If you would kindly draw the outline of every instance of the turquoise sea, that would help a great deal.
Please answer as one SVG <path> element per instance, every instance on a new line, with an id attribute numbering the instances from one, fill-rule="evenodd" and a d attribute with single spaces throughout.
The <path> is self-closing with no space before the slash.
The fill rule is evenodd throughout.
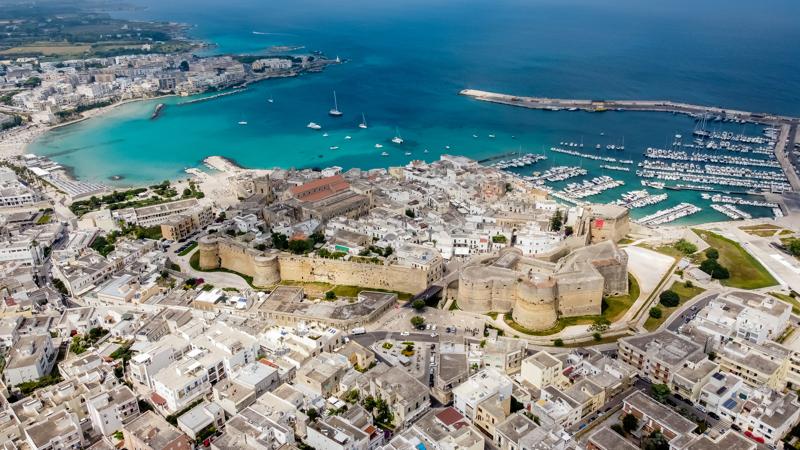
<path id="1" fill-rule="evenodd" d="M 618 144 L 625 137 L 625 152 L 600 150 L 618 158 L 638 160 L 646 147 L 666 145 L 677 132 L 688 137 L 695 125 L 691 118 L 666 114 L 618 112 L 597 113 L 532 111 L 479 102 L 457 95 L 463 87 L 550 97 L 667 99 L 800 116 L 800 27 L 796 26 L 800 3 L 793 0 L 744 1 L 704 1 L 672 0 L 668 2 L 565 0 L 343 0 L 336 2 L 321 0 L 266 1 L 262 0 L 131 0 L 143 8 L 124 17 L 178 21 L 193 24 L 192 35 L 216 44 L 211 53 L 257 53 L 272 45 L 299 45 L 347 60 L 320 73 L 262 82 L 239 94 L 186 106 L 175 105 L 183 99 L 170 98 L 160 119 L 148 120 L 157 101 L 136 102 L 117 108 L 110 114 L 48 133 L 30 147 L 32 152 L 47 155 L 72 168 L 78 178 L 123 186 L 179 177 L 208 155 L 223 155 L 246 167 L 381 167 L 403 164 L 412 159 L 434 160 L 441 153 L 461 154 L 478 159 L 514 150 L 538 153 L 562 141 L 585 141 L 584 152 L 594 151 L 595 144 Z M 635 174 L 609 171 L 608 175 L 626 180 L 627 185 L 591 199 L 609 200 L 640 186 Z M 554 164 L 578 165 L 578 159 L 549 153 L 550 159 L 525 171 L 542 170 Z M 670 204 L 685 200 L 703 204 L 696 192 L 670 192 Z M 337 93 L 343 118 L 328 118 L 333 89 Z M 690 221 L 722 220 L 726 218 L 707 208 Z M 583 160 L 592 177 L 603 174 L 598 163 Z M 319 123 L 330 136 L 305 128 L 310 120 Z M 734 131 L 761 132 L 756 126 L 728 125 Z M 639 216 L 667 206 L 667 202 L 635 211 Z M 396 131 L 406 140 L 401 147 L 390 143 Z M 365 112 L 370 129 L 356 127 Z M 764 216 L 770 211 L 755 207 L 750 211 Z"/>

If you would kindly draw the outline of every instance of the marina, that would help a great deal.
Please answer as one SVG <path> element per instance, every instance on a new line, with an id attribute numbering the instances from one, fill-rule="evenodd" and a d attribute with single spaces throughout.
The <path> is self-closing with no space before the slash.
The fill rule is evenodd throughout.
<path id="1" fill-rule="evenodd" d="M 717 203 L 711 205 L 711 208 L 725 215 L 733 220 L 751 219 L 752 215 L 748 213 L 743 211 L 735 206 L 731 204 L 715 204 Z"/>
<path id="2" fill-rule="evenodd" d="M 500 169 L 507 169 L 512 167 L 516 168 L 520 168 L 535 164 L 540 161 L 548 159 L 545 156 L 536 154 L 529 153 L 522 156 L 508 160 L 501 160 L 488 166 Z"/>
<path id="3" fill-rule="evenodd" d="M 584 180 L 580 183 L 570 183 L 561 191 L 566 197 L 574 199 L 580 199 L 598 194 L 604 191 L 616 188 L 625 184 L 623 181 L 614 179 L 608 176 L 599 176 L 601 177 L 596 177 L 591 180 Z"/>
<path id="4" fill-rule="evenodd" d="M 616 204 L 630 209 L 639 208 L 656 204 L 665 201 L 668 197 L 667 193 L 651 195 L 647 190 L 638 190 L 636 191 L 630 191 L 622 195 L 622 198 L 614 202 Z"/>
<path id="5" fill-rule="evenodd" d="M 670 208 L 658 211 L 656 213 L 643 217 L 635 222 L 640 224 L 650 226 L 666 224 L 699 212 L 702 209 L 695 205 L 688 203 L 682 203 Z"/>

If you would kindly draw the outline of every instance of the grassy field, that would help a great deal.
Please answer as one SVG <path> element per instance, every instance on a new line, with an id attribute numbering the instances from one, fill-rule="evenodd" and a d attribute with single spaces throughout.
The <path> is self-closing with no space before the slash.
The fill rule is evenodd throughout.
<path id="1" fill-rule="evenodd" d="M 327 292 L 332 290 L 338 297 L 356 297 L 360 291 L 371 291 L 397 293 L 399 301 L 408 301 L 412 296 L 412 294 L 403 292 L 368 288 L 359 286 L 343 285 L 333 285 L 329 283 L 319 282 L 307 282 L 286 280 L 282 280 L 280 284 L 288 286 L 302 286 L 308 296 L 317 296 L 322 297 Z"/>
<path id="2" fill-rule="evenodd" d="M 92 47 L 87 44 L 75 44 L 67 43 L 43 42 L 41 43 L 32 43 L 27 45 L 14 47 L 0 51 L 0 54 L 6 55 L 33 54 L 40 54 L 46 56 L 58 56 L 81 55 L 90 51 Z"/>
<path id="3" fill-rule="evenodd" d="M 795 314 L 800 314 L 800 301 L 788 295 L 776 292 L 770 292 L 770 295 L 782 301 L 791 305 L 792 307 L 792 312 Z"/>
<path id="4" fill-rule="evenodd" d="M 677 293 L 680 298 L 680 302 L 678 306 L 674 307 L 666 307 L 658 303 L 657 307 L 662 310 L 662 317 L 658 319 L 653 318 L 648 316 L 644 326 L 648 331 L 653 331 L 666 321 L 671 314 L 687 301 L 695 297 L 706 290 L 697 286 L 687 287 L 685 281 L 676 281 L 669 289 Z"/>
<path id="5" fill-rule="evenodd" d="M 756 289 L 771 286 L 778 284 L 769 272 L 756 259 L 737 243 L 720 235 L 704 230 L 694 229 L 693 231 L 710 245 L 719 251 L 719 262 L 730 271 L 730 279 L 720 281 L 723 285 L 743 289 Z"/>
<path id="6" fill-rule="evenodd" d="M 530 330 L 517 323 L 512 319 L 511 314 L 505 314 L 504 319 L 505 323 L 513 329 L 523 334 L 535 336 L 547 336 L 555 334 L 561 331 L 568 326 L 579 325 L 589 325 L 595 323 L 596 320 L 603 316 L 581 316 L 560 318 L 553 327 L 543 330 Z"/>
<path id="7" fill-rule="evenodd" d="M 776 232 L 781 231 L 787 231 L 778 226 L 771 224 L 762 224 L 758 225 L 744 226 L 739 228 L 749 234 L 761 237 L 772 237 Z"/>
<path id="8" fill-rule="evenodd" d="M 602 316 L 609 320 L 609 322 L 613 322 L 622 317 L 638 298 L 640 294 L 640 288 L 636 279 L 629 272 L 628 277 L 628 294 L 623 296 L 618 296 L 608 297 L 604 299 L 603 304 Z"/>

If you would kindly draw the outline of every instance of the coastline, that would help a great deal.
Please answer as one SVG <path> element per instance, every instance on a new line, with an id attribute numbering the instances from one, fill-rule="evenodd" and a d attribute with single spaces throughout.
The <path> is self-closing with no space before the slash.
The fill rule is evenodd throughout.
<path id="1" fill-rule="evenodd" d="M 118 107 L 132 103 L 176 96 L 176 94 L 166 94 L 160 96 L 136 98 L 121 100 L 112 104 L 82 112 L 81 117 L 65 122 L 52 125 L 30 124 L 10 129 L 4 134 L 0 136 L 0 159 L 5 160 L 11 157 L 19 156 L 28 153 L 27 149 L 31 143 L 46 133 L 53 130 L 78 123 L 104 115 Z"/>

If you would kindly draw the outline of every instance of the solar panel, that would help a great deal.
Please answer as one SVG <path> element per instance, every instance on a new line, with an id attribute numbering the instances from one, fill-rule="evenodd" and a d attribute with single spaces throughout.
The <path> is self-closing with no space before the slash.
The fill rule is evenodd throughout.
<path id="1" fill-rule="evenodd" d="M 736 401 L 732 399 L 728 399 L 723 403 L 723 407 L 724 407 L 727 409 L 732 410 L 737 404 L 737 402 Z"/>

